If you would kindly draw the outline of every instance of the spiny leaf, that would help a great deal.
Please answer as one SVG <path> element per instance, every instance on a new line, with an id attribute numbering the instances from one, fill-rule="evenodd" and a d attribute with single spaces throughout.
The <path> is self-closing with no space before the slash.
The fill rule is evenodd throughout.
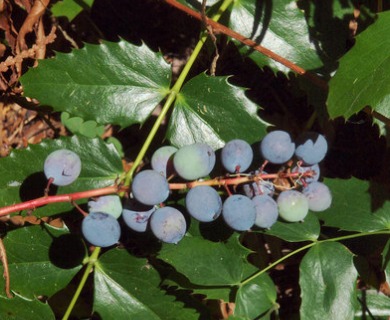
<path id="1" fill-rule="evenodd" d="M 204 74 L 200 74 L 186 83 L 178 96 L 169 124 L 168 134 L 167 135 L 172 144 L 180 147 L 181 146 L 197 142 L 202 142 L 207 143 L 215 149 L 221 148 L 226 142 L 235 138 L 240 138 L 251 143 L 258 141 L 264 136 L 267 124 L 259 118 L 257 114 L 259 107 L 246 97 L 244 89 L 229 84 L 226 77 L 211 77 Z"/>
<path id="2" fill-rule="evenodd" d="M 153 52 L 145 45 L 137 46 L 122 40 L 117 43 L 105 42 L 99 45 L 85 44 L 84 48 L 66 54 L 60 53 L 53 59 L 42 60 L 37 68 L 31 69 L 21 78 L 25 95 L 39 100 L 41 104 L 49 105 L 56 111 L 66 111 L 85 120 L 93 120 L 101 124 L 113 124 L 125 127 L 135 123 L 143 123 L 150 115 L 158 103 L 162 100 L 169 89 L 171 76 L 170 67 L 164 60 L 161 54 Z"/>
<path id="3" fill-rule="evenodd" d="M 100 257 L 95 272 L 95 280 L 94 311 L 98 313 L 100 317 L 114 319 L 176 319 L 181 320 L 199 319 L 199 314 L 196 310 L 184 307 L 182 302 L 175 301 L 175 296 L 171 296 L 158 287 L 161 282 L 160 275 L 146 259 L 136 258 L 124 250 L 119 250 L 111 250 Z"/>
<path id="4" fill-rule="evenodd" d="M 191 283 L 199 285 L 212 286 L 225 286 L 236 285 L 247 276 L 254 271 L 254 268 L 246 268 L 249 264 L 246 258 L 250 251 L 243 247 L 239 242 L 237 235 L 231 237 L 227 243 L 213 242 L 199 237 L 185 236 L 176 246 L 168 245 L 164 245 L 158 256 L 158 257 L 175 268 L 180 273 L 187 277 Z"/>
<path id="5" fill-rule="evenodd" d="M 310 241 L 315 241 L 318 237 L 320 233 L 320 225 L 317 217 L 314 214 L 310 213 L 305 218 L 303 222 L 290 223 L 288 222 L 278 221 L 272 226 L 270 230 L 265 230 L 264 233 L 275 236 L 289 242 Z"/>

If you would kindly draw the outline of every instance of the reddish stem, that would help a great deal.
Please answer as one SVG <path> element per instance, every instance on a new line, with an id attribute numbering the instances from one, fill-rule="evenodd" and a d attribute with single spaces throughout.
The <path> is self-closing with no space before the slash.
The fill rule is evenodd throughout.
<path id="1" fill-rule="evenodd" d="M 68 194 L 59 195 L 51 196 L 46 196 L 39 198 L 16 204 L 0 208 L 0 216 L 4 216 L 11 213 L 25 210 L 29 209 L 33 209 L 52 203 L 67 202 L 71 202 L 80 199 L 100 196 L 110 194 L 117 193 L 121 191 L 127 191 L 115 185 L 112 186 L 96 189 Z"/>

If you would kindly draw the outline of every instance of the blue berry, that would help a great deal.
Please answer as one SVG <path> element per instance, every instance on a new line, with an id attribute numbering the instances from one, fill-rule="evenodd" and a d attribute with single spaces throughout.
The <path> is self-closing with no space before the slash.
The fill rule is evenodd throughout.
<path id="1" fill-rule="evenodd" d="M 253 159 L 253 152 L 251 147 L 246 141 L 239 139 L 235 139 L 230 141 L 222 148 L 221 157 L 222 164 L 227 171 L 233 173 L 243 172 L 247 170 L 251 164 Z"/>
<path id="2" fill-rule="evenodd" d="M 254 204 L 251 199 L 243 195 L 235 194 L 228 197 L 223 204 L 222 215 L 227 225 L 233 229 L 239 231 L 245 231 L 250 229 L 253 225 L 255 221 L 256 217 L 256 210 Z"/>
<path id="3" fill-rule="evenodd" d="M 148 205 L 155 205 L 159 204 L 163 202 L 168 198 L 169 194 L 169 185 L 165 177 L 164 177 L 159 173 L 153 170 L 145 170 L 138 173 L 134 178 L 131 186 L 133 195 L 136 200 L 143 204 Z"/>
<path id="4" fill-rule="evenodd" d="M 178 210 L 174 208 L 169 206 L 165 206 L 156 210 L 152 215 L 150 219 L 150 226 L 151 230 L 156 237 L 160 240 L 167 243 L 172 243 L 177 244 L 184 236 L 186 232 L 186 222 L 184 217 L 182 213 Z"/>
<path id="5" fill-rule="evenodd" d="M 100 212 L 92 212 L 82 220 L 81 230 L 84 237 L 88 242 L 95 246 L 102 247 L 108 247 L 118 243 L 121 233 L 120 225 L 117 220 L 112 216 L 108 214 Z"/>
<path id="6" fill-rule="evenodd" d="M 61 149 L 53 152 L 48 155 L 44 163 L 44 172 L 47 179 L 53 179 L 52 183 L 58 186 L 64 186 L 68 185 L 72 183 L 78 178 L 81 171 L 81 161 L 78 155 L 72 151 L 65 149 Z"/>
<path id="7" fill-rule="evenodd" d="M 324 136 L 318 133 L 314 132 L 306 132 L 301 134 L 296 141 L 297 146 L 295 152 L 296 157 L 300 160 L 304 162 L 304 164 L 308 166 L 316 164 L 323 160 L 326 154 L 328 149 L 328 145 L 326 140 Z"/>
<path id="8" fill-rule="evenodd" d="M 154 206 L 148 206 L 141 204 L 134 199 L 130 199 L 126 204 L 123 210 L 122 215 L 124 221 L 127 226 L 131 229 L 138 232 L 145 232 L 147 228 L 150 217 L 154 212 L 157 208 Z"/>
<path id="9" fill-rule="evenodd" d="M 256 211 L 256 216 L 255 225 L 262 228 L 270 228 L 277 221 L 278 217 L 278 207 L 276 202 L 273 198 L 268 195 L 257 195 L 252 200 L 254 203 Z"/>
<path id="10" fill-rule="evenodd" d="M 274 164 L 282 164 L 290 160 L 294 153 L 295 149 L 295 145 L 292 141 L 290 135 L 285 131 L 280 130 L 276 130 L 269 133 L 265 136 L 261 142 L 260 147 L 261 153 L 264 159 Z"/>
<path id="11" fill-rule="evenodd" d="M 329 189 L 325 184 L 321 182 L 316 181 L 311 183 L 304 187 L 302 191 L 308 200 L 310 210 L 317 212 L 323 211 L 327 209 L 331 206 L 332 201 L 332 197 L 331 193 Z"/>
<path id="12" fill-rule="evenodd" d="M 191 216 L 198 220 L 202 222 L 210 222 L 216 219 L 221 214 L 222 208 L 222 202 L 221 198 L 218 193 L 215 189 L 209 186 L 196 186 L 190 190 L 187 194 L 186 198 L 185 203 L 187 210 Z"/>

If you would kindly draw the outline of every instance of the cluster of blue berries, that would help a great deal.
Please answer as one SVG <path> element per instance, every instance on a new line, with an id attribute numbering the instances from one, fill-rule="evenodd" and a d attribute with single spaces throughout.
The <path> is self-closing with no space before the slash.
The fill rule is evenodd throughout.
<path id="1" fill-rule="evenodd" d="M 185 186 L 191 186 L 185 197 L 186 212 L 193 218 L 205 223 L 213 221 L 222 215 L 224 221 L 231 228 L 238 231 L 245 231 L 254 227 L 271 228 L 279 217 L 288 222 L 302 221 L 310 211 L 323 211 L 330 207 L 332 199 L 331 193 L 326 185 L 319 181 L 320 173 L 319 163 L 324 159 L 328 148 L 327 142 L 323 135 L 313 132 L 306 132 L 294 141 L 286 131 L 276 130 L 267 134 L 261 142 L 259 150 L 264 161 L 259 169 L 246 173 L 251 166 L 254 158 L 253 148 L 245 140 L 237 139 L 227 142 L 220 152 L 221 163 L 227 174 L 217 179 L 206 180 L 216 165 L 216 154 L 211 147 L 203 143 L 195 143 L 178 149 L 172 146 L 163 146 L 156 150 L 151 159 L 151 169 L 143 170 L 136 174 L 132 182 L 130 196 L 123 204 L 120 197 L 116 195 L 101 196 L 88 202 L 89 213 L 82 221 L 82 232 L 86 240 L 95 246 L 106 247 L 116 244 L 120 239 L 121 229 L 117 218 L 122 217 L 125 224 L 134 231 L 143 232 L 149 230 L 160 240 L 167 243 L 177 243 L 184 237 L 187 227 L 185 215 L 176 208 L 165 204 L 171 192 L 168 180 L 176 176 L 186 181 Z M 44 167 L 45 176 L 54 184 L 61 186 L 70 184 L 77 179 L 81 169 L 81 162 L 76 153 L 63 149 L 54 152 L 47 157 Z M 264 171 L 268 163 L 281 166 L 283 170 L 270 174 Z M 225 188 L 229 195 L 224 200 L 216 186 Z M 232 194 L 229 188 L 228 181 L 235 186 L 236 193 Z M 278 185 L 280 179 L 288 180 L 288 184 Z M 223 181 L 214 184 L 209 181 Z"/>

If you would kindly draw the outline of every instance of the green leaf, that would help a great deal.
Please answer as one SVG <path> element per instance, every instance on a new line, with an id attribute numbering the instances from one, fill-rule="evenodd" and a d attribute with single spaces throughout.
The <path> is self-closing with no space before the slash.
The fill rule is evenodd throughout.
<path id="1" fill-rule="evenodd" d="M 382 270 L 384 270 L 384 272 L 386 279 L 387 282 L 390 283 L 390 241 L 389 239 L 385 246 L 382 253 Z"/>
<path id="2" fill-rule="evenodd" d="M 388 53 L 390 50 L 390 41 L 388 37 L 390 30 L 390 12 L 388 12 L 379 13 L 377 21 L 356 37 L 356 43 L 350 51 L 341 58 L 339 68 L 329 84 L 329 93 L 327 101 L 329 115 L 332 119 L 340 116 L 347 118 L 361 110 L 367 105 L 387 117 L 390 117 L 390 109 L 387 104 L 390 98 L 390 76 L 388 71 L 390 68 L 390 57 Z"/>
<path id="3" fill-rule="evenodd" d="M 199 315 L 194 309 L 184 308 L 183 303 L 175 300 L 175 296 L 166 295 L 166 292 L 159 288 L 161 280 L 159 273 L 150 265 L 146 259 L 133 257 L 125 250 L 114 249 L 107 252 L 100 257 L 95 269 L 95 278 L 94 311 L 97 312 L 102 319 L 163 319 L 178 319 L 176 320 L 198 319 Z"/>
<path id="4" fill-rule="evenodd" d="M 234 311 L 234 316 L 241 316 L 246 317 L 249 319 L 257 319 L 261 315 L 269 310 L 269 309 L 277 307 L 276 301 L 277 295 L 274 283 L 271 279 L 267 274 L 264 274 L 239 287 L 235 301 L 236 305 Z"/>
<path id="5" fill-rule="evenodd" d="M 221 148 L 228 141 L 236 138 L 240 138 L 250 143 L 258 141 L 265 135 L 267 124 L 260 119 L 257 114 L 259 107 L 246 97 L 244 89 L 232 85 L 227 81 L 228 77 L 210 77 L 203 73 L 189 80 L 183 87 L 177 98 L 175 106 L 169 123 L 169 127 L 167 135 L 172 144 L 179 147 L 185 145 L 197 142 L 202 142 L 207 143 L 215 149 Z"/>
<path id="6" fill-rule="evenodd" d="M 104 132 L 104 127 L 103 125 L 99 126 L 96 122 L 92 120 L 86 121 L 79 117 L 71 117 L 69 113 L 65 112 L 61 113 L 61 122 L 66 126 L 68 130 L 75 134 L 78 133 L 90 138 L 100 137 Z"/>
<path id="7" fill-rule="evenodd" d="M 300 312 L 302 320 L 323 319 L 342 320 L 353 319 L 354 313 L 357 307 L 356 290 L 356 284 L 357 272 L 354 266 L 353 259 L 353 254 L 345 247 L 339 243 L 333 242 L 324 242 L 316 245 L 309 250 L 302 260 L 300 267 L 300 278 L 299 282 L 301 290 L 301 294 L 302 302 Z"/>
<path id="8" fill-rule="evenodd" d="M 65 287 L 81 268 L 83 259 L 86 257 L 86 249 L 82 239 L 78 236 L 72 235 L 65 229 L 58 229 L 45 225 L 40 226 L 32 226 L 20 228 L 9 232 L 3 241 L 6 249 L 10 275 L 10 282 L 11 290 L 19 295 L 28 299 L 32 299 L 38 296 L 44 296 L 49 297 L 61 289 Z M 2 276 L 0 279 L 1 295 L 6 296 L 3 291 L 4 285 L 4 280 Z M 0 268 L 1 274 L 3 268 Z"/>
<path id="9" fill-rule="evenodd" d="M 319 237 L 320 231 L 320 225 L 317 217 L 313 214 L 309 213 L 303 222 L 299 222 L 293 223 L 278 221 L 268 230 L 265 230 L 264 233 L 275 236 L 289 242 L 311 241 L 315 241 Z"/>
<path id="10" fill-rule="evenodd" d="M 191 283 L 198 285 L 213 286 L 225 286 L 238 285 L 245 276 L 249 276 L 248 262 L 246 258 L 250 251 L 242 246 L 239 242 L 237 235 L 232 236 L 227 243 L 217 242 L 213 242 L 202 238 L 194 237 L 187 235 L 176 245 L 164 245 L 158 256 L 162 260 L 171 265 L 180 273 L 187 277 Z"/>
<path id="11" fill-rule="evenodd" d="M 367 319 L 368 314 L 367 309 L 369 311 L 371 316 L 375 317 L 375 320 L 387 320 L 390 315 L 390 311 L 389 307 L 390 303 L 390 298 L 386 296 L 382 293 L 378 292 L 375 290 L 368 290 L 359 294 L 360 301 L 361 305 L 360 310 L 355 313 L 355 319 Z"/>
<path id="12" fill-rule="evenodd" d="M 46 158 L 52 151 L 63 148 L 71 150 L 77 153 L 80 157 L 82 164 L 82 169 L 79 178 L 72 184 L 68 186 L 58 188 L 57 194 L 63 194 L 82 191 L 113 185 L 115 181 L 123 172 L 121 159 L 118 154 L 115 147 L 111 144 L 107 144 L 100 139 L 91 139 L 75 136 L 71 138 L 67 137 L 54 140 L 45 140 L 36 145 L 31 145 L 24 149 L 13 151 L 8 157 L 0 159 L 0 200 L 3 206 L 34 199 L 43 196 L 47 184 L 47 180 L 43 172 L 43 165 Z M 74 209 L 70 203 L 57 203 L 34 210 L 34 214 L 38 216 L 47 216 Z M 86 199 L 81 201 L 86 203 Z"/>
<path id="13" fill-rule="evenodd" d="M 52 6 L 51 9 L 53 16 L 58 17 L 64 16 L 68 18 L 69 21 L 73 20 L 76 16 L 84 10 L 89 10 L 92 6 L 94 0 L 62 0 L 64 1 L 59 1 Z"/>
<path id="14" fill-rule="evenodd" d="M 239 0 L 234 2 L 234 6 L 231 12 L 229 23 L 230 28 L 248 38 L 286 59 L 307 70 L 316 69 L 322 67 L 322 62 L 317 52 L 315 45 L 312 43 L 304 13 L 299 9 L 295 1 L 285 0 L 270 2 L 260 2 L 256 0 Z M 287 73 L 292 70 L 266 56 L 236 41 L 234 41 L 242 54 L 246 57 L 250 58 L 261 67 L 267 66 L 273 69 L 275 72 L 280 71 Z"/>
<path id="15" fill-rule="evenodd" d="M 325 179 L 324 182 L 330 188 L 333 197 L 331 207 L 323 212 L 317 213 L 318 217 L 325 222 L 325 225 L 339 228 L 344 230 L 353 231 L 366 232 L 377 231 L 390 228 L 390 202 L 386 201 L 381 207 L 376 207 L 370 188 L 370 182 L 360 180 L 352 178 L 347 180 L 337 179 Z M 376 196 L 381 197 L 378 193 Z"/>
<path id="16" fill-rule="evenodd" d="M 122 40 L 118 43 L 104 42 L 99 45 L 85 44 L 85 48 L 74 50 L 68 54 L 58 53 L 54 59 L 41 60 L 37 68 L 30 69 L 21 79 L 25 95 L 39 100 L 41 104 L 49 105 L 56 111 L 65 111 L 86 120 L 93 120 L 100 124 L 113 124 L 125 127 L 135 123 L 143 123 L 150 115 L 157 105 L 165 96 L 169 89 L 171 76 L 170 65 L 165 62 L 161 54 L 153 52 L 145 45 L 137 46 Z"/>
<path id="17" fill-rule="evenodd" d="M 46 319 L 44 320 L 56 319 L 49 305 L 41 302 L 35 299 L 30 300 L 17 296 L 16 295 L 13 299 L 7 299 L 0 296 L 0 318 L 6 320 L 18 320 L 22 319 L 35 320 L 39 320 Z"/>

